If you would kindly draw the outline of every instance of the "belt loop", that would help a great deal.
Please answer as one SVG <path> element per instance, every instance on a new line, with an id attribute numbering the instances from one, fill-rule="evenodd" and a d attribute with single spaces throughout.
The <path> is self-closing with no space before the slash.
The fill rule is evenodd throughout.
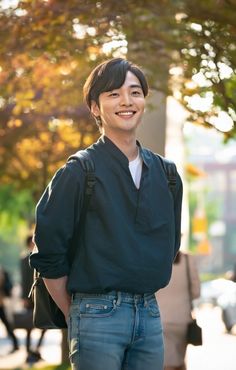
<path id="1" fill-rule="evenodd" d="M 144 293 L 144 297 L 143 295 L 144 299 L 144 306 L 147 307 L 148 303 L 149 294 Z"/>
<path id="2" fill-rule="evenodd" d="M 119 290 L 117 293 L 117 301 L 116 303 L 119 307 L 122 301 L 122 294 Z"/>

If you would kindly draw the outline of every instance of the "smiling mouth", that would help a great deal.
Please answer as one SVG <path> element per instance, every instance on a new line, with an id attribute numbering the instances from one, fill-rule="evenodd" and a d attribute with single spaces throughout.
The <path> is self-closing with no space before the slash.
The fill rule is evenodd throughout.
<path id="1" fill-rule="evenodd" d="M 131 117 L 137 112 L 135 111 L 122 111 L 120 112 L 116 112 L 115 114 L 121 117 Z"/>

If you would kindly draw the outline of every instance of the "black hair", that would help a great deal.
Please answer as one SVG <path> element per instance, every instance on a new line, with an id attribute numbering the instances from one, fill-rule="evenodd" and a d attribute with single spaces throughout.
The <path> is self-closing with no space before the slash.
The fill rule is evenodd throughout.
<path id="1" fill-rule="evenodd" d="M 32 235 L 29 235 L 27 236 L 25 242 L 27 247 L 28 246 L 29 247 L 31 245 L 32 241 Z"/>
<path id="2" fill-rule="evenodd" d="M 120 88 L 123 85 L 128 71 L 132 72 L 138 79 L 141 85 L 142 90 L 145 97 L 148 95 L 148 84 L 143 72 L 138 66 L 122 58 L 114 58 L 100 64 L 91 72 L 86 81 L 83 90 L 84 98 L 90 110 L 92 101 L 95 101 L 99 107 L 99 96 L 101 93 L 109 91 Z"/>

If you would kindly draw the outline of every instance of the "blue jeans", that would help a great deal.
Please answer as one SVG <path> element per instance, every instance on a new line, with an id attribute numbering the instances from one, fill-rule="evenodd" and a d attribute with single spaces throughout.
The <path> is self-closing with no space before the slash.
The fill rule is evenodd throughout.
<path id="1" fill-rule="evenodd" d="M 89 294 L 77 293 L 73 296 L 68 323 L 68 336 L 71 366 L 73 370 L 163 370 L 163 341 L 162 328 L 159 309 L 154 294 L 148 294 L 141 295 L 114 291 L 106 294 Z"/>

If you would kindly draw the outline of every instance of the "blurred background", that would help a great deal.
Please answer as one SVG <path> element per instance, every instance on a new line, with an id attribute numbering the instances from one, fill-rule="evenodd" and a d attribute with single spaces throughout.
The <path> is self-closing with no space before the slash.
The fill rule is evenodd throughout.
<path id="1" fill-rule="evenodd" d="M 175 161 L 184 182 L 183 220 L 182 224 L 183 238 L 182 249 L 191 251 L 196 256 L 202 284 L 202 302 L 210 302 L 219 306 L 218 298 L 232 282 L 236 268 L 236 80 L 235 72 L 236 68 L 236 4 L 235 0 L 159 0 L 114 1 L 76 0 L 65 1 L 57 0 L 1 0 L 0 5 L 0 264 L 11 273 L 16 296 L 20 296 L 20 283 L 19 260 L 25 248 L 25 238 L 33 231 L 35 206 L 51 177 L 70 155 L 94 142 L 100 135 L 82 99 L 82 86 L 91 69 L 100 62 L 115 56 L 128 58 L 143 68 L 147 76 L 151 90 L 144 121 L 139 131 L 139 137 L 143 145 Z"/>

